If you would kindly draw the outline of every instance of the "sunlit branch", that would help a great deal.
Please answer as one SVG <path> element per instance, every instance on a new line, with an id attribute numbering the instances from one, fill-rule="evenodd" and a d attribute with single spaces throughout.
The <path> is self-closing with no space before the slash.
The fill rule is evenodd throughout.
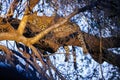
<path id="1" fill-rule="evenodd" d="M 28 19 L 28 14 L 25 13 L 25 14 L 22 19 L 18 27 L 17 33 L 18 31 L 19 35 L 22 35 L 26 26 Z"/>
<path id="2" fill-rule="evenodd" d="M 67 16 L 62 20 L 60 21 L 62 22 L 57 22 L 57 23 L 51 26 L 45 30 L 39 33 L 39 34 L 32 38 L 30 42 L 32 43 L 30 44 L 33 44 L 42 38 L 52 30 L 59 27 L 60 26 L 66 22 L 71 18 L 77 14 L 81 12 L 83 12 L 87 10 L 89 10 L 96 6 L 98 3 L 99 2 L 96 2 L 92 3 L 92 4 L 79 9 L 80 8 L 75 9 L 74 12 Z"/>
<path id="3" fill-rule="evenodd" d="M 37 35 L 35 37 L 31 38 L 30 43 L 33 44 L 44 37 L 46 35 L 52 30 L 59 27 L 66 22 L 78 12 L 77 8 L 76 11 L 72 13 L 66 17 L 62 20 L 60 21 L 62 22 L 57 22 L 57 23 L 53 25 L 41 32 Z"/>
<path id="4" fill-rule="evenodd" d="M 0 40 L 14 40 L 18 42 L 21 42 L 31 48 L 36 56 L 39 58 L 44 67 L 45 67 L 45 65 L 42 59 L 42 58 L 38 52 L 35 47 L 29 44 L 28 43 L 27 38 L 23 37 L 25 36 L 18 35 L 15 33 L 1 33 L 0 36 Z"/>
<path id="5" fill-rule="evenodd" d="M 41 32 L 37 35 L 34 37 L 30 39 L 30 43 L 33 44 L 44 37 L 46 35 L 52 30 L 58 27 L 68 21 L 69 20 L 65 19 L 64 20 L 55 24 Z"/>
<path id="6" fill-rule="evenodd" d="M 39 1 L 40 0 L 33 0 L 35 1 L 31 0 L 30 1 L 28 5 L 28 2 L 25 10 L 24 15 L 18 27 L 18 30 L 17 30 L 20 35 L 24 34 L 23 33 L 28 20 L 28 16 L 30 13 L 30 12 L 33 8 Z"/>
<path id="7" fill-rule="evenodd" d="M 25 36 L 19 35 L 16 33 L 18 32 L 15 32 L 11 33 L 0 33 L 0 41 L 5 40 L 11 40 L 24 43 L 25 45 L 29 46 L 29 40 L 28 42 L 27 38 L 23 37 Z"/>

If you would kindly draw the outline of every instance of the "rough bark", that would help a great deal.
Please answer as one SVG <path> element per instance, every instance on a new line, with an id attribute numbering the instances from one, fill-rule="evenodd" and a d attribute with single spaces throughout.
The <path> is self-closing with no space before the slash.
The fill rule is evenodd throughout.
<path id="1" fill-rule="evenodd" d="M 120 54 L 116 54 L 108 50 L 108 49 L 113 48 L 119 48 L 120 46 L 120 42 L 119 44 L 120 40 L 120 37 L 108 37 L 106 38 L 102 38 L 102 51 L 103 57 L 102 55 L 102 60 L 114 65 L 120 68 L 119 60 L 120 56 Z M 89 52 L 95 61 L 100 62 L 99 60 L 100 50 L 100 41 L 99 37 L 96 37 L 92 35 L 85 33 L 83 33 L 84 38 L 88 48 Z"/>

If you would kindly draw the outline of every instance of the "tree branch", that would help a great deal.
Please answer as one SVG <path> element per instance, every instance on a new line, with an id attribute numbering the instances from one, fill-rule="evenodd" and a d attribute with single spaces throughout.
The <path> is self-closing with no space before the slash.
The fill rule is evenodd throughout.
<path id="1" fill-rule="evenodd" d="M 120 62 L 119 64 L 120 54 L 116 54 L 110 51 L 107 50 L 110 48 L 119 48 L 120 46 L 120 42 L 119 44 L 120 40 L 120 37 L 106 37 L 108 38 L 103 38 L 102 42 L 103 40 L 102 45 L 103 45 L 102 48 L 102 52 L 103 56 L 102 57 L 102 61 L 105 61 L 120 68 Z M 99 58 L 100 53 L 99 46 L 100 48 L 99 44 L 100 46 L 99 41 L 100 41 L 99 37 L 96 37 L 92 35 L 90 35 L 84 32 L 83 34 L 85 41 L 87 45 L 87 47 L 91 56 L 93 57 L 93 59 L 99 63 L 100 63 Z"/>
<path id="2" fill-rule="evenodd" d="M 18 28 L 17 32 L 21 35 L 22 35 L 26 26 L 30 12 L 33 8 L 39 1 L 40 0 L 33 0 L 35 1 L 31 0 L 30 0 L 28 5 L 27 5 L 25 10 L 24 15 L 18 27 Z"/>
<path id="3" fill-rule="evenodd" d="M 28 46 L 29 45 L 29 41 L 27 40 L 28 39 L 23 36 L 17 34 L 17 32 L 9 33 L 5 32 L 7 33 L 0 33 L 0 41 L 3 40 L 13 40 L 19 42 L 21 42 Z"/>
<path id="4" fill-rule="evenodd" d="M 20 34 L 18 35 L 23 35 L 24 30 L 26 26 L 28 19 L 28 14 L 24 15 L 18 27 L 17 32 L 18 33 Z"/>
<path id="5" fill-rule="evenodd" d="M 52 30 L 59 27 L 68 21 L 68 20 L 77 14 L 81 12 L 83 12 L 87 10 L 89 10 L 91 9 L 94 7 L 99 3 L 97 1 L 93 3 L 84 7 L 79 9 L 78 8 L 74 10 L 74 12 L 73 12 L 64 18 L 63 18 L 63 20 L 60 21 L 60 22 L 57 22 L 57 23 L 51 26 L 43 31 L 41 32 L 36 36 L 35 37 L 31 39 L 30 43 L 32 44 L 36 43 L 37 41 L 44 37 L 46 35 Z M 59 21 L 59 20 L 58 21 Z"/>
<path id="6" fill-rule="evenodd" d="M 103 56 L 103 60 L 104 60 L 109 63 L 113 65 L 118 67 L 119 69 L 120 67 L 120 61 L 119 63 L 120 58 L 120 54 L 116 54 L 111 51 L 105 50 L 103 50 L 103 54 L 104 52 Z"/>
<path id="7" fill-rule="evenodd" d="M 3 55 L 2 56 L 0 55 L 0 61 L 3 61 L 4 62 L 5 60 L 9 61 L 9 64 L 12 65 L 12 67 L 15 67 L 17 64 L 13 61 L 16 60 L 17 57 L 12 54 L 15 54 L 23 59 L 26 61 L 26 64 L 28 64 L 28 65 L 32 66 L 33 69 L 36 71 L 39 72 L 40 75 L 42 75 L 42 77 L 46 78 L 46 77 L 49 79 L 50 77 L 46 74 L 44 75 L 41 74 L 44 72 L 43 69 L 39 65 L 40 65 L 29 59 L 29 60 L 28 57 L 16 51 L 13 50 L 10 50 L 7 47 L 0 45 L 0 50 L 3 50 L 6 53 L 6 55 Z M 21 62 L 19 62 L 19 65 L 25 67 L 25 65 L 22 64 Z M 12 57 L 11 55 L 13 55 Z M 14 57 L 13 56 L 14 56 Z"/>
<path id="8" fill-rule="evenodd" d="M 10 5 L 10 6 L 6 15 L 8 17 L 12 17 L 14 13 L 15 8 L 16 8 L 19 1 L 20 0 L 14 0 Z"/>
<path id="9" fill-rule="evenodd" d="M 54 70 L 57 75 L 58 73 L 58 77 L 62 80 L 66 80 L 62 75 L 52 63 L 49 57 L 47 57 L 47 62 L 46 60 L 47 65 L 48 65 Z"/>

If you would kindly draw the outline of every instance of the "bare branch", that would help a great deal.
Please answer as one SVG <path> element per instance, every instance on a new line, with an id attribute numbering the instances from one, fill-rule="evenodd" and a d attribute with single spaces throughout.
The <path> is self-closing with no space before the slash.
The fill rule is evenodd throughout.
<path id="1" fill-rule="evenodd" d="M 36 57 L 37 55 L 38 58 L 41 62 L 44 68 L 46 69 L 46 67 L 45 63 L 44 63 L 40 53 L 38 53 L 37 49 L 33 46 L 31 45 L 30 47 L 34 53 Z"/>
<path id="2" fill-rule="evenodd" d="M 55 67 L 51 62 L 48 56 L 47 58 L 47 63 L 58 75 L 58 77 L 62 80 L 66 80 L 62 75 L 57 69 L 56 67 L 55 69 Z"/>
<path id="3" fill-rule="evenodd" d="M 12 53 L 11 52 L 8 48 L 2 45 L 0 45 L 0 49 L 5 52 L 8 56 L 11 56 Z"/>
<path id="4" fill-rule="evenodd" d="M 38 0 L 29 0 L 29 7 L 31 11 L 35 5 L 40 1 Z"/>
<path id="5" fill-rule="evenodd" d="M 29 14 L 29 9 L 27 5 L 22 19 L 18 27 L 17 31 L 19 35 L 23 35 L 23 33 L 27 23 Z"/>
<path id="6" fill-rule="evenodd" d="M 57 23 L 51 26 L 38 34 L 38 35 L 31 39 L 30 43 L 33 44 L 44 37 L 46 35 L 52 30 L 59 27 L 63 24 L 67 22 L 70 18 L 77 14 L 81 12 L 83 12 L 87 10 L 89 10 L 96 6 L 98 3 L 97 1 L 93 3 L 92 4 L 79 9 L 78 8 L 74 10 L 74 12 L 67 16 L 62 20 L 60 21 L 62 22 L 57 22 Z"/>
<path id="7" fill-rule="evenodd" d="M 41 67 L 39 66 L 39 64 L 37 64 L 36 62 L 32 61 L 30 59 L 29 60 L 28 57 L 18 52 L 13 50 L 10 50 L 7 47 L 0 45 L 0 49 L 3 50 L 6 53 L 6 56 L 2 55 L 2 56 L 0 55 L 0 59 L 1 61 L 5 61 L 5 60 L 9 61 L 9 64 L 12 65 L 14 67 L 16 66 L 16 63 L 13 63 L 14 62 L 14 60 L 16 60 L 16 58 L 15 57 L 10 57 L 12 55 L 15 54 L 23 59 L 26 61 L 26 64 L 31 65 L 35 71 L 37 71 L 41 75 L 44 72 Z M 42 77 L 47 77 L 49 79 L 49 76 L 46 73 L 45 75 L 42 75 Z M 19 62 L 19 65 L 23 66 L 24 67 L 26 66 L 24 65 L 21 62 Z M 10 54 L 11 53 L 11 55 Z M 9 57 L 8 56 L 9 56 Z M 14 59 L 15 58 L 15 59 Z"/>
<path id="8" fill-rule="evenodd" d="M 10 6 L 6 15 L 8 17 L 12 17 L 14 13 L 14 11 L 19 1 L 20 0 L 14 0 L 10 5 Z"/>
<path id="9" fill-rule="evenodd" d="M 40 1 L 38 0 L 30 0 L 29 5 L 27 2 L 28 6 L 26 6 L 25 12 L 23 17 L 19 25 L 17 32 L 21 35 L 23 34 L 25 27 L 27 23 L 29 14 L 30 14 L 30 10 L 32 10 L 35 5 Z"/>
<path id="10" fill-rule="evenodd" d="M 33 44 L 37 42 L 37 41 L 41 39 L 46 35 L 52 30 L 58 27 L 68 21 L 69 20 L 65 19 L 64 20 L 53 25 L 41 32 L 39 34 L 32 38 L 30 38 L 30 43 Z"/>
<path id="11" fill-rule="evenodd" d="M 15 41 L 24 43 L 25 45 L 29 45 L 27 40 L 28 39 L 23 36 L 18 35 L 17 32 L 12 32 L 14 33 L 0 33 L 0 41 L 3 40 L 14 40 Z"/>
<path id="12" fill-rule="evenodd" d="M 20 23 L 17 31 L 19 34 L 20 35 L 22 35 L 26 26 L 28 19 L 28 15 L 24 15 Z"/>

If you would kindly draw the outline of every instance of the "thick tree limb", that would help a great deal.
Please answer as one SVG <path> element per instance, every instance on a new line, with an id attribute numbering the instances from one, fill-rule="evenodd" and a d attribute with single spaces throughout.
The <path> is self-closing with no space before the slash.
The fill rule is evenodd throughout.
<path id="1" fill-rule="evenodd" d="M 31 0 L 30 0 L 28 6 L 27 4 L 26 9 L 23 17 L 19 25 L 18 30 L 17 30 L 20 35 L 22 35 L 26 26 L 30 12 L 33 8 L 39 1 L 40 0 L 33 0 L 35 1 Z"/>
<path id="2" fill-rule="evenodd" d="M 113 65 L 118 67 L 119 69 L 120 67 L 120 61 L 119 63 L 120 58 L 120 54 L 116 54 L 112 52 L 107 50 L 103 50 L 103 54 L 104 52 L 103 56 L 103 60 L 104 60 L 109 63 Z"/>
<path id="3" fill-rule="evenodd" d="M 116 37 L 112 36 L 114 37 L 111 37 L 103 38 L 103 46 L 105 46 L 105 48 L 120 48 L 120 36 Z"/>
<path id="4" fill-rule="evenodd" d="M 120 64 L 118 63 L 120 56 L 119 54 L 115 54 L 112 52 L 110 52 L 106 49 L 112 48 L 116 48 L 120 47 L 120 42 L 119 44 L 120 40 L 120 37 L 110 37 L 106 38 L 103 38 L 102 42 L 103 44 L 102 43 L 104 50 L 102 51 L 103 53 L 102 60 L 117 66 L 120 67 Z M 100 47 L 99 49 L 100 46 L 99 44 L 100 42 L 99 37 L 94 36 L 87 33 L 83 32 L 84 39 L 87 45 L 88 45 L 87 49 L 88 47 L 89 52 L 95 61 L 99 62 L 100 49 L 99 51 Z M 55 43 L 54 40 L 51 40 L 51 38 L 48 38 L 50 39 L 46 41 L 45 39 L 45 43 L 47 44 L 47 42 L 50 46 L 48 47 L 50 48 L 45 48 L 45 51 L 48 51 L 52 49 L 55 51 L 61 46 L 63 45 L 61 43 L 60 45 Z M 69 41 L 67 41 L 68 38 L 64 38 L 65 40 L 63 40 L 68 42 L 65 42 L 67 46 L 68 45 L 79 46 L 78 44 L 80 44 L 78 40 L 75 38 L 74 39 L 72 38 L 71 37 Z M 42 45 L 42 47 L 47 47 L 43 45 Z M 53 42 L 52 43 L 51 45 L 49 43 L 50 40 L 50 43 Z"/>
<path id="5" fill-rule="evenodd" d="M 119 44 L 120 40 L 120 37 L 106 37 L 108 38 L 103 38 L 102 42 L 103 40 L 102 45 L 103 45 L 102 48 L 103 48 L 102 51 L 103 57 L 102 55 L 102 60 L 114 65 L 120 68 L 119 60 L 120 58 L 120 54 L 116 54 L 110 51 L 107 50 L 110 48 L 119 48 L 120 46 L 120 42 Z M 86 34 L 88 33 L 83 33 L 84 38 L 86 43 L 88 47 L 89 52 L 95 61 L 100 62 L 99 59 L 100 51 L 99 48 L 100 50 L 99 46 L 100 48 L 99 42 L 100 42 L 99 38 L 92 35 Z"/>
<path id="6" fill-rule="evenodd" d="M 23 36 L 18 35 L 17 32 L 15 33 L 0 33 L 0 41 L 5 40 L 16 40 L 14 41 L 25 43 L 23 44 L 28 45 L 27 42 L 28 44 L 27 38 L 26 38 Z"/>
<path id="7" fill-rule="evenodd" d="M 99 2 L 100 1 L 97 1 L 93 3 L 82 8 L 78 9 L 78 8 L 74 10 L 75 11 L 64 18 L 64 19 L 59 22 L 58 22 L 55 24 L 46 29 L 38 34 L 38 35 L 31 39 L 31 44 L 33 44 L 42 38 L 52 30 L 59 27 L 60 26 L 65 23 L 71 18 L 77 14 L 81 12 L 83 12 L 87 10 L 89 10 L 96 6 Z"/>
<path id="8" fill-rule="evenodd" d="M 65 19 L 64 20 L 55 24 L 41 32 L 37 35 L 34 37 L 29 40 L 31 40 L 30 43 L 33 44 L 35 43 L 46 35 L 52 30 L 58 27 L 68 21 L 69 20 Z"/>
<path id="9" fill-rule="evenodd" d="M 19 25 L 17 32 L 21 35 L 22 35 L 26 26 L 28 19 L 28 15 L 24 15 Z"/>
<path id="10" fill-rule="evenodd" d="M 107 48 L 105 49 L 112 48 L 119 48 L 120 46 L 120 42 L 119 44 L 120 40 L 120 37 L 113 37 L 115 36 L 111 37 L 102 38 L 102 47 Z M 86 44 L 89 44 L 87 45 L 91 47 L 90 48 L 98 50 L 98 49 L 95 48 L 98 47 L 99 47 L 100 38 L 96 36 L 91 35 L 87 33 L 83 32 L 83 34 Z"/>

